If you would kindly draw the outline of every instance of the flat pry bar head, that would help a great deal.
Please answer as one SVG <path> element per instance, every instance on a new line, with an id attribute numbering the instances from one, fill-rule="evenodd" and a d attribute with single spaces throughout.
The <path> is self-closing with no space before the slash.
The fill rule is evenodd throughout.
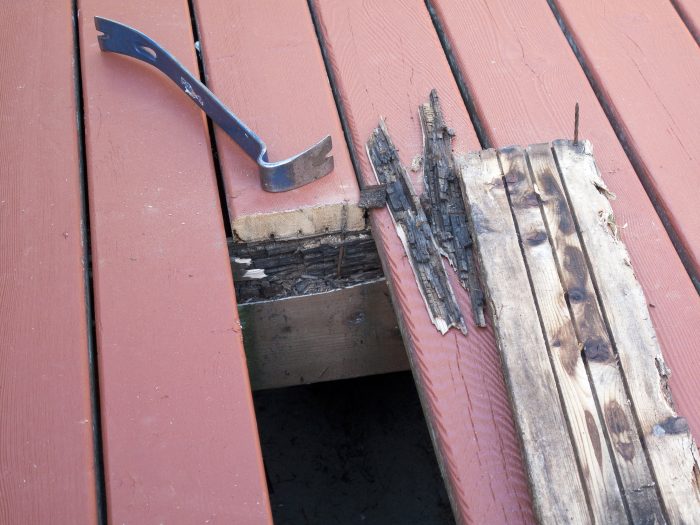
<path id="1" fill-rule="evenodd" d="M 95 28 L 103 34 L 97 36 L 101 51 L 122 54 L 140 60 L 157 68 L 172 80 L 186 94 L 258 164 L 262 188 L 269 192 L 282 192 L 301 187 L 329 174 L 334 168 L 333 156 L 328 156 L 332 148 L 332 140 L 329 135 L 310 148 L 286 160 L 269 163 L 266 144 L 244 123 L 221 102 L 215 95 L 168 52 L 153 40 L 139 31 L 115 21 L 95 16 Z"/>

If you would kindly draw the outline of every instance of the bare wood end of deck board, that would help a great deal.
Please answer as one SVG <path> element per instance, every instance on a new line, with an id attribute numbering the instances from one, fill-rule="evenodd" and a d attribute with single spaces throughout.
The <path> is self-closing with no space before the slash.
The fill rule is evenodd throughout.
<path id="1" fill-rule="evenodd" d="M 355 203 L 342 202 L 328 205 L 313 207 L 301 207 L 297 209 L 276 211 L 272 213 L 266 213 L 232 216 L 231 226 L 236 239 L 245 242 L 253 242 L 271 239 L 279 240 L 301 238 L 324 234 L 361 231 L 365 228 L 364 210 Z"/>

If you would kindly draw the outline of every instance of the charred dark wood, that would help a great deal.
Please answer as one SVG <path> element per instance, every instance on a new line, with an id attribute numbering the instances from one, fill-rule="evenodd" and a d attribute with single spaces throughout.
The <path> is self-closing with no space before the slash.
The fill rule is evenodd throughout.
<path id="1" fill-rule="evenodd" d="M 434 89 L 430 94 L 429 102 L 420 106 L 420 117 L 424 140 L 423 168 L 424 176 L 424 192 L 421 198 L 422 205 L 430 224 L 434 236 L 439 246 L 458 275 L 462 286 L 469 292 L 476 324 L 482 327 L 486 326 L 484 314 L 484 296 L 473 263 L 473 244 L 468 224 L 468 217 L 466 212 L 452 151 L 452 139 L 454 132 L 447 127 L 441 109 L 437 93 Z"/>
<path id="2" fill-rule="evenodd" d="M 379 182 L 386 185 L 387 203 L 405 247 L 433 322 L 443 334 L 452 326 L 466 333 L 467 329 L 450 285 L 438 246 L 427 218 L 414 192 L 410 181 L 398 158 L 396 149 L 389 136 L 385 125 L 382 120 L 379 127 L 372 133 L 367 145 L 368 154 Z"/>
<path id="3" fill-rule="evenodd" d="M 228 243 L 237 298 L 240 304 L 330 291 L 376 280 L 384 277 L 374 241 L 368 232 L 343 235 L 327 235 L 298 240 L 276 241 L 267 241 L 256 243 Z"/>

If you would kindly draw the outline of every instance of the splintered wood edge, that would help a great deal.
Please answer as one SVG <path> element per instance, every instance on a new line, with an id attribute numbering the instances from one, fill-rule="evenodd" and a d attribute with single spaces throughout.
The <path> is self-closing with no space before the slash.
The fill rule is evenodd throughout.
<path id="1" fill-rule="evenodd" d="M 234 237 L 237 241 L 252 242 L 267 240 L 273 238 L 279 240 L 309 237 L 320 234 L 357 231 L 365 229 L 364 210 L 355 203 L 344 202 L 330 205 L 311 207 L 234 217 L 231 222 Z"/>
<path id="2" fill-rule="evenodd" d="M 700 456 L 685 419 L 676 415 L 668 385 L 668 370 L 661 353 L 642 289 L 633 272 L 627 250 L 619 239 L 612 209 L 608 200 L 609 195 L 595 163 L 590 142 L 575 144 L 568 141 L 555 141 L 552 145 L 564 186 L 584 248 L 595 286 L 602 300 L 604 317 L 609 327 L 635 411 L 639 431 L 645 444 L 661 496 L 671 523 L 700 523 Z M 597 214 L 576 212 L 592 208 L 597 210 Z"/>
<path id="3" fill-rule="evenodd" d="M 497 155 L 493 149 L 454 158 L 460 167 L 460 180 L 467 209 L 471 216 L 472 234 L 485 283 L 484 290 L 494 324 L 497 343 L 501 352 L 505 377 L 510 390 L 512 404 L 534 499 L 534 507 L 541 522 L 589 523 L 591 519 L 580 476 L 573 475 L 578 469 L 564 414 L 541 328 L 539 318 L 511 214 Z"/>

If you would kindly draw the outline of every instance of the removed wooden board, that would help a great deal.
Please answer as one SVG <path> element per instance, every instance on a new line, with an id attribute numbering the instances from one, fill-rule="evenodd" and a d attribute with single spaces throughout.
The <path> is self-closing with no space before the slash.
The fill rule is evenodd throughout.
<path id="1" fill-rule="evenodd" d="M 466 336 L 453 328 L 443 337 L 432 324 L 408 259 L 388 209 L 370 211 L 372 231 L 377 243 L 411 365 L 456 518 L 459 523 L 528 523 L 534 520 L 527 483 L 492 330 L 479 328 L 474 324 L 469 297 L 453 271 L 448 268 L 451 283 L 469 331 Z M 403 166 L 420 165 L 417 158 L 423 152 L 424 142 L 418 111 L 433 88 L 437 89 L 448 125 L 455 131 L 453 146 L 459 150 L 477 149 L 479 145 L 424 2 L 399 0 L 359 3 L 340 0 L 311 2 L 360 168 L 362 180 L 368 185 L 377 183 L 363 147 L 383 115 Z M 422 193 L 423 171 L 419 168 L 408 172 L 417 194 Z"/>
<path id="2" fill-rule="evenodd" d="M 378 281 L 322 293 L 240 305 L 239 310 L 252 389 L 276 388 L 407 370 L 409 366 L 385 280 Z"/>
<path id="3" fill-rule="evenodd" d="M 172 52 L 190 71 L 197 71 L 188 4 L 177 0 L 154 3 L 84 0 L 79 3 L 96 315 L 108 520 L 115 523 L 190 523 L 212 521 L 239 523 L 269 523 L 271 518 L 228 256 L 227 246 L 205 120 L 200 110 L 166 77 L 149 66 L 122 56 L 100 53 L 93 21 L 95 15 L 116 19 L 140 29 Z"/>
<path id="4" fill-rule="evenodd" d="M 90 392 L 90 380 L 83 237 L 80 157 L 78 141 L 74 35 L 70 0 L 54 2 L 33 1 L 4 3 L 0 10 L 3 27 L 3 49 L 0 55 L 3 87 L 0 96 L 0 243 L 0 464 L 0 523 L 94 523 L 98 522 Z"/>
<path id="5" fill-rule="evenodd" d="M 596 160 L 610 188 L 618 197 L 613 203 L 622 238 L 627 246 L 640 283 L 651 306 L 650 314 L 666 359 L 673 373 L 670 380 L 678 410 L 686 417 L 691 428 L 700 431 L 700 402 L 697 395 L 697 372 L 700 368 L 700 353 L 695 351 L 692 343 L 700 340 L 700 299 L 637 176 L 632 168 L 571 49 L 546 3 L 520 0 L 493 0 L 488 2 L 445 0 L 432 0 L 459 70 L 467 85 L 486 137 L 495 147 L 573 135 L 573 109 L 577 100 L 581 105 L 581 135 L 597 145 Z"/>
<path id="6" fill-rule="evenodd" d="M 624 0 L 611 3 L 601 0 L 582 3 L 574 0 L 552 0 L 564 25 L 569 32 L 596 88 L 625 139 L 628 152 L 635 162 L 635 166 L 670 223 L 670 227 L 677 237 L 695 283 L 700 287 L 700 215 L 697 211 L 697 204 L 700 200 L 700 143 L 700 105 L 696 101 L 700 84 L 700 49 L 670 3 L 653 0 Z"/>
<path id="7" fill-rule="evenodd" d="M 364 211 L 358 207 L 359 190 L 306 1 L 195 0 L 194 4 L 200 37 L 207 84 L 240 118 L 266 142 L 271 161 L 283 160 L 308 148 L 327 135 L 332 136 L 335 167 L 332 173 L 304 187 L 284 193 L 268 193 L 261 189 L 257 165 L 220 129 L 215 130 L 234 238 L 244 241 L 258 241 L 272 237 L 279 239 L 364 229 Z"/>
<path id="8" fill-rule="evenodd" d="M 643 292 L 633 272 L 608 201 L 610 195 L 594 163 L 590 143 L 557 142 L 552 145 L 538 145 L 525 150 L 510 148 L 470 154 L 462 164 L 463 191 L 470 215 L 485 288 L 524 449 L 538 519 L 544 523 L 572 522 L 621 523 L 657 522 L 692 523 L 700 521 L 700 487 L 698 479 L 700 457 L 685 419 L 675 412 L 667 382 L 667 371 L 652 325 Z M 580 392 L 593 392 L 595 404 L 580 405 Z M 602 331 L 592 338 L 583 331 L 595 322 Z M 563 406 L 566 423 L 546 420 L 557 415 Z M 577 495 L 585 502 L 583 511 L 573 505 Z M 567 476 L 570 481 L 556 482 L 556 476 Z M 578 456 L 566 455 L 572 445 Z M 583 313 L 574 305 L 585 304 Z M 552 400 L 543 402 L 544 395 L 550 395 Z M 587 502 L 591 516 L 585 514 Z"/>

